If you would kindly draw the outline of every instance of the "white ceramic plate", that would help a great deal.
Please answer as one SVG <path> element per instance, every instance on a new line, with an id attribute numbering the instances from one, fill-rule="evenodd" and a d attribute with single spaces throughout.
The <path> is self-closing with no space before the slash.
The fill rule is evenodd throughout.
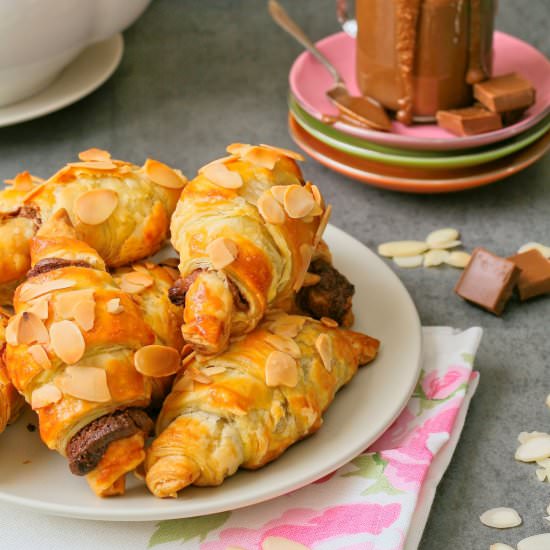
<path id="1" fill-rule="evenodd" d="M 0 500 L 56 515 L 101 520 L 124 521 L 138 521 L 180 518 L 220 512 L 258 503 L 292 491 L 318 479 L 338 468 L 363 451 L 391 424 L 407 402 L 416 384 L 420 366 L 421 342 L 421 327 L 415 307 L 407 291 L 397 277 L 385 263 L 362 244 L 339 229 L 329 226 L 325 235 L 334 255 L 335 264 L 356 286 L 354 305 L 356 320 L 354 328 L 381 339 L 382 345 L 380 355 L 372 365 L 361 370 L 348 386 L 341 390 L 326 414 L 324 425 L 318 433 L 290 448 L 283 456 L 264 468 L 251 472 L 241 471 L 217 488 L 190 488 L 185 490 L 177 500 L 159 500 L 150 495 L 142 484 L 128 475 L 128 492 L 123 498 L 99 499 L 91 493 L 85 480 L 70 474 L 65 460 L 55 452 L 48 451 L 41 443 L 36 433 L 30 433 L 25 426 L 32 420 L 31 413 L 6 430 L 0 438 Z"/>
<path id="2" fill-rule="evenodd" d="M 124 48 L 123 36 L 119 33 L 110 38 L 87 47 L 74 61 L 70 63 L 48 87 L 31 97 L 17 103 L 0 108 L 0 127 L 7 126 L 40 117 L 63 108 L 77 101 L 94 91 L 111 76 L 121 61 Z"/>

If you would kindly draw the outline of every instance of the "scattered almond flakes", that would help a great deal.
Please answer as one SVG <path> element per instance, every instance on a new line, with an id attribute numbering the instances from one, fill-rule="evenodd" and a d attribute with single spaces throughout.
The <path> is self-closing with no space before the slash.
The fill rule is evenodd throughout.
<path id="1" fill-rule="evenodd" d="M 296 359 L 301 358 L 301 351 L 299 345 L 291 338 L 286 336 L 282 336 L 277 334 L 269 334 L 265 337 L 265 341 L 277 350 L 286 353 L 292 357 Z"/>
<path id="2" fill-rule="evenodd" d="M 318 336 L 315 341 L 315 347 L 318 352 L 320 356 L 324 366 L 328 372 L 332 372 L 332 350 L 331 341 L 327 334 L 322 333 Z"/>
<path id="3" fill-rule="evenodd" d="M 90 149 L 80 152 L 78 156 L 80 160 L 86 162 L 103 161 L 107 161 L 111 159 L 111 154 L 107 151 L 96 148 L 90 148 Z"/>
<path id="4" fill-rule="evenodd" d="M 492 528 L 505 529 L 518 526 L 522 524 L 522 520 L 517 511 L 512 508 L 500 507 L 499 508 L 489 509 L 480 516 L 480 521 L 485 525 Z"/>
<path id="5" fill-rule="evenodd" d="M 455 248 L 462 245 L 462 241 L 458 240 L 452 240 L 454 241 L 449 241 L 441 243 L 430 245 L 430 249 L 433 250 L 446 250 L 450 249 Z"/>
<path id="6" fill-rule="evenodd" d="M 238 248 L 234 241 L 228 238 L 220 237 L 211 242 L 206 249 L 213 267 L 218 270 L 225 268 L 233 262 L 238 257 Z"/>
<path id="7" fill-rule="evenodd" d="M 316 248 L 320 242 L 327 226 L 332 212 L 332 207 L 329 203 L 326 208 L 320 221 L 316 234 L 314 238 L 313 247 Z"/>
<path id="8" fill-rule="evenodd" d="M 93 402 L 107 402 L 111 400 L 111 394 L 108 385 L 106 371 L 100 368 L 81 366 L 67 366 L 62 374 L 58 375 L 54 380 L 55 385 L 65 394 L 81 399 Z"/>
<path id="9" fill-rule="evenodd" d="M 397 256 L 393 258 L 393 262 L 400 267 L 405 268 L 415 268 L 421 266 L 423 262 L 424 258 L 422 255 L 416 255 L 414 256 Z"/>
<path id="10" fill-rule="evenodd" d="M 448 258 L 445 261 L 445 263 L 454 267 L 461 268 L 465 268 L 468 264 L 470 260 L 471 255 L 466 252 L 460 251 L 456 251 L 450 253 Z"/>
<path id="11" fill-rule="evenodd" d="M 76 200 L 74 204 L 75 213 L 82 222 L 88 225 L 98 225 L 106 221 L 112 215 L 118 204 L 118 193 L 110 189 L 94 189 L 81 194 Z"/>
<path id="12" fill-rule="evenodd" d="M 270 322 L 267 327 L 272 333 L 291 338 L 296 337 L 303 327 L 305 323 L 306 317 L 295 315 L 278 315 L 275 319 Z"/>
<path id="13" fill-rule="evenodd" d="M 181 189 L 186 185 L 187 179 L 180 172 L 173 169 L 169 166 L 161 162 L 148 158 L 143 167 L 145 174 L 156 184 L 169 189 Z"/>
<path id="14" fill-rule="evenodd" d="M 113 298 L 107 302 L 106 307 L 108 313 L 115 315 L 122 313 L 124 310 L 123 306 L 120 303 L 120 298 Z"/>
<path id="15" fill-rule="evenodd" d="M 279 351 L 272 351 L 267 358 L 265 368 L 265 379 L 267 386 L 274 387 L 281 385 L 291 387 L 295 387 L 298 382 L 298 370 L 296 360 L 286 353 Z"/>
<path id="16" fill-rule="evenodd" d="M 67 166 L 71 168 L 77 168 L 93 170 L 106 171 L 116 170 L 117 166 L 113 162 L 109 160 L 104 161 L 82 162 L 76 162 L 68 163 Z"/>
<path id="17" fill-rule="evenodd" d="M 134 356 L 134 364 L 137 371 L 147 376 L 154 377 L 160 377 L 169 376 L 175 374 L 180 368 L 181 361 L 179 352 L 175 349 L 167 346 L 157 345 L 149 345 L 142 348 L 137 351 Z"/>
<path id="18" fill-rule="evenodd" d="M 18 344 L 29 345 L 35 343 L 46 344 L 50 341 L 48 331 L 42 320 L 38 316 L 30 312 L 26 311 L 21 314 L 15 328 L 16 332 L 15 337 Z"/>
<path id="19" fill-rule="evenodd" d="M 321 317 L 320 322 L 324 325 L 330 328 L 335 328 L 339 326 L 338 322 L 335 320 L 331 318 L 327 317 Z"/>
<path id="20" fill-rule="evenodd" d="M 75 307 L 73 311 L 73 315 L 74 319 L 81 328 L 85 331 L 89 331 L 93 329 L 95 321 L 95 301 L 93 297 L 90 299 L 82 300 L 75 304 Z"/>
<path id="21" fill-rule="evenodd" d="M 449 257 L 450 253 L 446 250 L 435 249 L 431 249 L 425 253 L 423 263 L 424 267 L 436 267 L 440 265 L 446 261 Z"/>
<path id="22" fill-rule="evenodd" d="M 241 175 L 238 172 L 231 170 L 221 163 L 209 164 L 198 172 L 218 186 L 229 189 L 238 189 L 242 186 L 244 182 Z"/>
<path id="23" fill-rule="evenodd" d="M 19 290 L 19 301 L 28 302 L 36 298 L 57 290 L 61 290 L 75 286 L 76 282 L 68 279 L 59 279 L 41 283 L 24 283 Z"/>
<path id="24" fill-rule="evenodd" d="M 269 192 L 264 192 L 258 200 L 257 206 L 260 214 L 264 220 L 268 223 L 280 225 L 284 223 L 286 218 L 285 212 L 280 204 Z"/>
<path id="25" fill-rule="evenodd" d="M 42 320 L 46 320 L 49 316 L 49 304 L 50 296 L 42 296 L 29 303 L 30 307 L 27 311 L 33 313 L 38 316 Z"/>
<path id="26" fill-rule="evenodd" d="M 439 245 L 449 242 L 457 240 L 459 237 L 459 233 L 457 229 L 451 228 L 444 228 L 442 229 L 434 230 L 426 237 L 426 242 L 431 248 L 435 248 Z"/>
<path id="27" fill-rule="evenodd" d="M 278 152 L 258 146 L 252 146 L 247 150 L 242 152 L 240 155 L 243 160 L 262 167 L 269 170 L 273 170 L 277 162 L 280 160 L 281 156 Z"/>
<path id="28" fill-rule="evenodd" d="M 301 263 L 293 288 L 294 292 L 298 292 L 302 286 L 304 281 L 310 265 L 314 250 L 312 246 L 311 246 L 306 243 L 301 244 L 299 249 L 300 255 L 300 263 Z"/>
<path id="29" fill-rule="evenodd" d="M 79 328 L 73 321 L 66 320 L 53 323 L 50 327 L 50 334 L 51 346 L 55 354 L 65 363 L 70 365 L 79 361 L 85 353 L 85 342 Z"/>
<path id="30" fill-rule="evenodd" d="M 265 144 L 259 144 L 264 148 L 272 150 L 277 153 L 283 156 L 286 156 L 295 160 L 300 161 L 304 161 L 304 157 L 300 154 L 294 151 L 287 149 L 273 146 Z"/>
<path id="31" fill-rule="evenodd" d="M 150 275 L 134 271 L 122 275 L 120 285 L 121 290 L 129 294 L 138 294 L 147 288 L 154 284 L 154 280 Z"/>
<path id="32" fill-rule="evenodd" d="M 414 241 L 411 240 L 407 241 L 393 241 L 382 244 L 378 246 L 378 254 L 382 256 L 395 258 L 398 257 L 403 257 L 416 256 L 428 250 L 428 245 L 422 241 Z"/>
<path id="33" fill-rule="evenodd" d="M 299 219 L 308 215 L 316 204 L 312 193 L 307 189 L 299 185 L 288 185 L 284 195 L 284 208 L 290 218 Z"/>
<path id="34" fill-rule="evenodd" d="M 28 350 L 29 353 L 33 358 L 40 366 L 42 368 L 48 370 L 52 365 L 47 353 L 43 347 L 38 344 L 36 344 L 29 347 Z"/>
<path id="35" fill-rule="evenodd" d="M 185 376 L 187 376 L 191 379 L 202 384 L 206 384 L 207 385 L 212 384 L 213 380 L 208 376 L 192 365 L 189 365 L 185 372 Z"/>
<path id="36" fill-rule="evenodd" d="M 277 202 L 281 204 L 281 206 L 284 202 L 284 196 L 288 186 L 284 185 L 275 185 L 270 188 L 271 193 Z"/>
<path id="37" fill-rule="evenodd" d="M 33 410 L 36 410 L 52 404 L 56 403 L 61 400 L 63 396 L 61 392 L 57 387 L 57 386 L 51 383 L 48 383 L 34 390 L 31 395 L 31 406 Z"/>

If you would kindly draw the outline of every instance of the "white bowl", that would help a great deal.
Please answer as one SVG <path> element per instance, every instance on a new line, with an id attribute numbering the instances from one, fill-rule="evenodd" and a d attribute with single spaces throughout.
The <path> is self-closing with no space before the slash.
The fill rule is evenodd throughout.
<path id="1" fill-rule="evenodd" d="M 38 92 L 50 84 L 65 66 L 71 62 L 86 46 L 105 39 L 121 31 L 133 23 L 146 8 L 151 0 L 0 0 L 0 107 L 19 101 Z"/>

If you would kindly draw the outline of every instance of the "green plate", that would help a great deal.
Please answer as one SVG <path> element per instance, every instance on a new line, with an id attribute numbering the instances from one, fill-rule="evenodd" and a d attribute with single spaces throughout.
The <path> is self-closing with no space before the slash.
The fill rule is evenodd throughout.
<path id="1" fill-rule="evenodd" d="M 440 169 L 450 168 L 459 168 L 483 164 L 506 156 L 516 152 L 534 142 L 546 133 L 550 128 L 550 117 L 546 118 L 531 129 L 511 139 L 501 142 L 496 146 L 490 146 L 478 149 L 473 153 L 452 153 L 441 151 L 437 152 L 405 150 L 383 146 L 343 133 L 315 119 L 301 108 L 291 96 L 289 102 L 289 107 L 297 122 L 304 130 L 320 141 L 335 149 L 357 157 L 385 164 L 393 165 Z"/>

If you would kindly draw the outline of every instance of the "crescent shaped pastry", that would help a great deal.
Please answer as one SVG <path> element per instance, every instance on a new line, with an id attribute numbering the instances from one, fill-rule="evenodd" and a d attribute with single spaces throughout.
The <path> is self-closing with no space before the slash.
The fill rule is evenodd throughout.
<path id="1" fill-rule="evenodd" d="M 293 301 L 294 295 L 301 287 L 314 250 L 326 225 L 330 211 L 324 204 L 317 188 L 304 180 L 296 162 L 301 157 L 293 152 L 272 147 L 235 144 L 227 148 L 231 156 L 209 164 L 200 170 L 198 176 L 187 185 L 183 191 L 171 223 L 172 243 L 180 255 L 180 279 L 172 288 L 171 297 L 175 303 L 185 306 L 183 331 L 184 339 L 205 355 L 219 353 L 227 347 L 230 337 L 246 334 L 255 328 L 269 308 L 287 308 Z"/>
<path id="2" fill-rule="evenodd" d="M 95 250 L 78 238 L 66 211 L 58 210 L 31 241 L 32 268 L 25 283 L 17 288 L 14 303 L 15 313 L 6 330 L 7 349 L 6 360 L 9 375 L 13 383 L 38 414 L 40 435 L 45 444 L 68 458 L 71 472 L 84 476 L 96 494 L 106 496 L 124 493 L 125 474 L 135 469 L 144 459 L 144 442 L 153 424 L 144 409 L 150 405 L 153 386 L 151 356 L 171 357 L 173 367 L 179 364 L 179 351 L 159 344 L 161 340 L 145 320 L 141 305 L 146 301 L 153 303 L 155 294 L 166 290 L 167 280 L 155 290 L 156 283 L 148 279 L 143 285 L 144 277 L 129 277 L 139 287 L 132 293 L 123 290 L 106 270 L 104 262 Z M 140 295 L 148 287 L 153 287 L 150 296 L 142 299 Z"/>
<path id="3" fill-rule="evenodd" d="M 368 336 L 343 329 L 328 327 L 309 318 L 295 315 L 277 314 L 239 341 L 233 343 L 223 354 L 201 361 L 195 356 L 186 361 L 186 370 L 177 377 L 171 393 L 167 397 L 157 422 L 157 436 L 148 450 L 145 465 L 147 486 L 156 497 L 175 497 L 179 491 L 189 485 L 212 486 L 219 485 L 239 468 L 256 469 L 277 458 L 292 444 L 314 432 L 321 426 L 323 413 L 332 401 L 338 389 L 351 379 L 360 365 L 368 363 L 376 356 L 379 342 Z"/>
<path id="4" fill-rule="evenodd" d="M 14 205 L 3 195 L 13 190 L 0 192 L 0 224 L 5 226 L 0 233 L 0 286 L 4 286 L 4 293 L 10 298 L 10 285 L 23 278 L 29 266 L 28 243 L 40 225 L 47 222 L 58 209 L 66 209 L 76 232 L 77 237 L 95 249 L 110 267 L 121 266 L 156 253 L 168 236 L 170 219 L 186 179 L 181 173 L 160 162 L 149 159 L 142 167 L 123 161 L 111 159 L 108 152 L 94 149 L 80 153 L 81 161 L 69 163 L 46 181 L 32 188 Z"/>

